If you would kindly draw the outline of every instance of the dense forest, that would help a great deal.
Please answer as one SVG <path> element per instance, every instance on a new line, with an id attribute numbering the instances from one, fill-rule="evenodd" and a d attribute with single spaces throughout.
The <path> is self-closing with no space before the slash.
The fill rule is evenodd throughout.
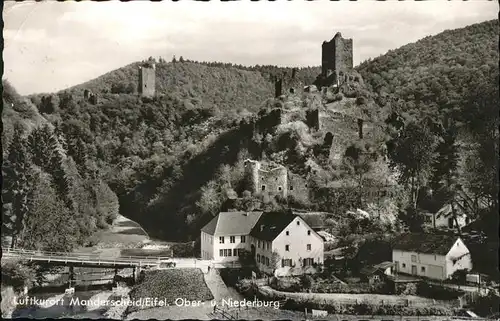
<path id="1" fill-rule="evenodd" d="M 55 251 L 67 251 L 77 246 L 85 245 L 96 230 L 107 228 L 118 213 L 119 207 L 117 196 L 99 175 L 99 171 L 92 162 L 79 158 L 81 154 L 73 152 L 80 142 L 70 139 L 66 140 L 59 127 L 53 125 L 40 115 L 37 109 L 29 100 L 18 95 L 8 82 L 3 81 L 3 126 L 2 140 L 3 150 L 2 227 L 2 246 L 13 246 L 22 248 Z"/>
<path id="2" fill-rule="evenodd" d="M 196 62 L 181 58 L 169 60 L 149 58 L 147 62 L 156 62 L 156 97 L 150 98 L 137 96 L 139 61 L 85 83 L 54 94 L 43 94 L 22 98 L 4 81 L 3 142 L 4 150 L 4 178 L 17 184 L 4 196 L 5 214 L 12 222 L 8 227 L 25 247 L 33 247 L 37 244 L 52 244 L 51 240 L 29 240 L 28 234 L 43 238 L 44 232 L 69 215 L 78 219 L 61 227 L 58 237 L 73 237 L 72 229 L 80 229 L 80 236 L 67 242 L 68 248 L 84 240 L 95 229 L 104 228 L 118 211 L 118 197 L 121 213 L 141 223 L 151 235 L 170 240 L 198 237 L 200 227 L 225 206 L 226 202 L 234 192 L 240 196 L 232 206 L 240 209 L 293 207 L 307 209 L 343 212 L 357 208 L 356 195 L 347 194 L 333 198 L 323 193 L 326 182 L 350 179 L 358 189 L 386 174 L 382 169 L 389 165 L 396 172 L 403 191 L 394 204 L 398 217 L 408 229 L 420 230 L 422 223 L 421 211 L 434 211 L 449 204 L 457 214 L 467 212 L 479 222 L 476 228 L 494 236 L 498 210 L 497 157 L 498 151 L 498 42 L 496 22 L 485 22 L 423 39 L 361 64 L 356 68 L 364 81 L 362 88 L 351 93 L 336 93 L 331 100 L 339 104 L 369 105 L 374 118 L 384 117 L 380 123 L 387 149 L 381 151 L 376 140 L 366 138 L 346 145 L 340 166 L 321 156 L 322 138 L 310 133 L 303 122 L 295 121 L 269 132 L 256 135 L 247 130 L 248 119 L 256 115 L 265 115 L 270 109 L 287 105 L 309 107 L 314 104 L 312 97 L 301 92 L 284 102 L 273 98 L 273 80 L 283 75 L 286 88 L 312 84 L 321 68 L 282 68 L 271 66 L 246 67 L 232 64 Z M 308 181 L 312 199 L 266 199 L 244 190 L 243 162 L 247 157 L 268 159 L 287 166 Z M 377 229 L 373 225 L 330 222 L 348 238 L 363 229 L 373 232 Z M 303 174 L 306 164 L 321 169 L 314 178 Z M 87 101 L 82 93 L 86 88 L 97 94 L 98 102 Z M 34 216 L 24 215 L 28 208 L 36 208 Z M 43 224 L 35 225 L 40 217 L 48 218 Z"/>

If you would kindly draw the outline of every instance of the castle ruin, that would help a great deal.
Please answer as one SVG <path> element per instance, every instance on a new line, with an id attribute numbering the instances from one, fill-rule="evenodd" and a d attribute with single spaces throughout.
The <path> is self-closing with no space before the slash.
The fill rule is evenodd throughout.
<path id="1" fill-rule="evenodd" d="M 143 96 L 155 96 L 155 76 L 156 78 L 155 71 L 156 73 L 155 63 L 150 65 L 144 65 L 139 67 L 139 93 Z"/>
<path id="2" fill-rule="evenodd" d="M 245 162 L 245 173 L 249 182 L 249 187 L 253 193 L 260 193 L 272 196 L 279 195 L 283 197 L 287 197 L 288 187 L 288 175 L 286 167 L 279 165 L 273 168 L 266 168 L 261 162 L 248 159 Z"/>
<path id="3" fill-rule="evenodd" d="M 349 71 L 353 69 L 353 39 L 344 39 L 339 31 L 337 32 L 333 39 L 328 42 L 324 41 L 322 45 L 322 78 L 334 84 L 338 84 L 343 76 Z"/>

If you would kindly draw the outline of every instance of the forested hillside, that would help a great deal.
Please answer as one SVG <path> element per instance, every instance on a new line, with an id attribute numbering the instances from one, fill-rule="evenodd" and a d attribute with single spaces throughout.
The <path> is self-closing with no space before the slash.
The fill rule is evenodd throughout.
<path id="1" fill-rule="evenodd" d="M 498 191 L 496 176 L 497 166 L 496 158 L 492 155 L 498 155 L 498 21 L 494 20 L 472 25 L 464 28 L 446 31 L 391 51 L 380 57 L 363 63 L 357 68 L 378 98 L 379 104 L 391 110 L 392 114 L 387 123 L 393 131 L 393 139 L 388 143 L 392 150 L 392 159 L 395 166 L 402 170 L 405 182 L 413 181 L 413 201 L 417 201 L 419 189 L 425 187 L 437 190 L 447 175 L 447 184 L 451 184 L 451 178 L 459 180 L 456 184 L 470 192 L 475 189 L 479 198 L 485 198 L 489 206 L 498 207 L 496 195 Z M 418 144 L 422 144 L 422 152 L 428 155 L 418 154 L 411 146 L 418 148 Z M 482 184 L 475 182 L 470 173 L 483 178 Z M 441 169 L 437 170 L 431 168 L 434 162 L 440 163 Z M 421 157 L 420 163 L 411 163 Z M 416 158 L 408 157 L 412 152 Z"/>
<path id="2" fill-rule="evenodd" d="M 362 64 L 357 68 L 365 82 L 342 93 L 330 90 L 325 102 L 332 105 L 355 106 L 369 110 L 373 119 L 390 116 L 376 125 L 384 131 L 376 139 L 387 139 L 387 154 L 367 138 L 354 141 L 346 149 L 340 166 L 334 165 L 332 160 L 321 156 L 323 138 L 310 133 L 306 124 L 295 119 L 266 133 L 254 135 L 246 126 L 249 116 L 265 115 L 273 108 L 296 109 L 299 114 L 312 105 L 316 96 L 302 93 L 302 85 L 311 84 L 320 72 L 319 68 L 281 68 L 270 66 L 243 67 L 230 64 L 194 62 L 180 58 L 170 62 L 150 58 L 148 62 L 156 62 L 156 97 L 150 98 L 137 96 L 138 62 L 111 72 L 91 81 L 54 94 L 35 95 L 4 110 L 3 118 L 8 130 L 2 138 L 6 146 L 49 146 L 55 136 L 64 159 L 63 172 L 90 193 L 77 200 L 74 192 L 61 193 L 60 202 L 73 198 L 79 205 L 80 217 L 101 219 L 98 213 L 115 212 L 97 208 L 103 202 L 90 195 L 107 195 L 107 183 L 119 197 L 121 213 L 138 221 L 153 236 L 171 240 L 199 236 L 199 227 L 219 211 L 232 192 L 241 194 L 237 206 L 248 210 L 257 198 L 240 189 L 243 179 L 243 160 L 248 157 L 258 158 L 262 155 L 297 171 L 307 163 L 321 168 L 319 178 L 310 182 L 310 191 L 339 177 L 355 180 L 359 188 L 364 187 L 366 174 L 385 165 L 384 156 L 400 176 L 406 199 L 400 203 L 400 217 L 410 229 L 421 229 L 421 210 L 437 210 L 448 203 L 458 210 L 470 212 L 477 219 L 490 219 L 479 228 L 486 229 L 496 218 L 492 214 L 498 207 L 496 178 L 498 146 L 498 60 L 496 23 L 486 22 L 423 39 Z M 330 198 L 325 196 L 311 203 L 306 200 L 265 200 L 264 205 L 270 208 L 289 205 L 320 210 L 349 210 L 353 205 L 344 197 Z M 54 193 L 58 193 L 59 166 L 39 163 L 36 157 L 51 157 L 52 150 L 27 150 L 32 160 L 29 167 L 40 168 L 41 186 L 52 186 Z M 15 122 L 34 123 L 34 119 L 48 120 L 54 128 L 39 126 L 41 142 L 34 145 L 17 141 L 13 134 Z M 286 73 L 284 92 L 290 85 L 300 92 L 282 99 L 273 99 L 275 77 Z M 19 162 L 11 153 L 24 147 L 9 147 L 4 155 L 5 162 Z M 98 94 L 98 103 L 93 103 L 83 98 L 84 88 Z M 15 110 L 27 105 L 30 113 L 28 117 Z M 4 100 L 12 100 L 13 93 L 4 90 Z M 95 191 L 97 187 L 106 189 L 106 193 Z M 84 199 L 94 200 L 85 207 Z M 69 201 L 65 208 L 74 209 Z M 332 135 L 343 135 L 339 130 Z"/>
<path id="3" fill-rule="evenodd" d="M 423 218 L 420 213 L 427 211 L 435 212 L 444 206 L 450 206 L 454 217 L 465 215 L 476 221 L 467 229 L 485 232 L 489 239 L 490 244 L 477 253 L 484 253 L 474 258 L 476 265 L 485 268 L 499 265 L 494 254 L 498 249 L 498 195 L 499 85 L 498 20 L 471 25 L 462 29 L 450 30 L 391 51 L 384 55 L 361 64 L 357 69 L 377 97 L 378 103 L 392 114 L 386 121 L 390 138 L 387 143 L 390 163 L 400 174 L 399 181 L 404 186 L 408 196 L 408 203 L 401 216 L 413 230 L 421 229 Z M 490 269 L 490 273 L 498 275 Z"/>
<path id="4" fill-rule="evenodd" d="M 8 82 L 3 81 L 3 109 L 2 120 L 4 129 L 2 133 L 3 159 L 2 175 L 3 179 L 2 198 L 3 202 L 2 215 L 2 246 L 14 246 L 27 249 L 36 249 L 54 251 L 66 251 L 85 244 L 89 241 L 89 237 L 98 229 L 106 228 L 118 213 L 119 206 L 117 196 L 101 178 L 94 164 L 87 162 L 77 164 L 68 153 L 77 143 L 72 140 L 66 140 L 61 132 L 38 113 L 37 109 L 29 100 L 18 95 Z"/>

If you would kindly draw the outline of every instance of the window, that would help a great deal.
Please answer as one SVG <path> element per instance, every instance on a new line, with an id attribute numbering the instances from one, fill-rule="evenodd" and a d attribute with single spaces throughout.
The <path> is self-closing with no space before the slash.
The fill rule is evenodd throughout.
<path id="1" fill-rule="evenodd" d="M 260 254 L 257 254 L 257 262 L 260 263 L 260 258 L 261 260 Z"/>
<path id="2" fill-rule="evenodd" d="M 404 263 L 402 263 L 402 268 L 406 268 L 406 264 Z"/>
<path id="3" fill-rule="evenodd" d="M 297 224 L 298 225 L 300 225 L 300 221 L 298 219 Z"/>
<path id="4" fill-rule="evenodd" d="M 224 256 L 223 249 L 220 249 L 219 252 L 219 256 Z"/>
<path id="5" fill-rule="evenodd" d="M 417 258 L 416 255 L 411 255 L 411 262 L 417 262 Z"/>
<path id="6" fill-rule="evenodd" d="M 289 231 L 286 231 L 286 235 L 288 236 L 289 235 Z"/>
<path id="7" fill-rule="evenodd" d="M 314 259 L 312 258 L 306 258 L 304 259 L 303 260 L 303 266 L 312 266 L 314 263 Z"/>
<path id="8" fill-rule="evenodd" d="M 230 243 L 235 243 L 235 236 L 230 236 Z"/>
<path id="9" fill-rule="evenodd" d="M 270 265 L 270 261 L 268 257 L 266 257 L 266 265 L 269 266 Z"/>
<path id="10" fill-rule="evenodd" d="M 220 244 L 224 244 L 224 237 L 222 236 L 219 237 L 219 242 Z"/>
<path id="11" fill-rule="evenodd" d="M 292 266 L 292 260 L 290 259 L 282 259 L 282 267 L 291 266 Z"/>
<path id="12" fill-rule="evenodd" d="M 245 243 L 246 241 L 246 237 L 242 235 L 241 238 L 241 243 Z"/>
<path id="13" fill-rule="evenodd" d="M 453 222 L 453 218 L 449 218 L 448 221 L 448 226 L 449 228 L 453 228 L 453 224 L 454 226 Z"/>
<path id="14" fill-rule="evenodd" d="M 290 185 L 289 189 L 292 190 L 293 190 L 293 185 Z"/>
<path id="15" fill-rule="evenodd" d="M 266 187 L 265 185 L 262 185 L 261 189 L 263 190 L 261 191 L 265 191 Z"/>
<path id="16" fill-rule="evenodd" d="M 432 223 L 432 216 L 430 215 L 425 215 L 424 218 L 425 223 Z"/>
<path id="17" fill-rule="evenodd" d="M 311 251 L 311 244 L 307 244 L 307 248 L 306 246 L 307 250 L 307 251 Z"/>
<path id="18" fill-rule="evenodd" d="M 421 272 L 424 273 L 426 272 L 426 270 L 424 266 L 421 267 Z"/>
<path id="19" fill-rule="evenodd" d="M 280 186 L 278 186 L 278 191 L 282 191 L 282 187 Z"/>
<path id="20" fill-rule="evenodd" d="M 285 251 L 289 251 L 289 245 L 285 245 Z"/>
<path id="21" fill-rule="evenodd" d="M 270 250 L 271 244 L 270 242 L 267 242 L 267 250 Z"/>
<path id="22" fill-rule="evenodd" d="M 307 235 L 311 235 L 311 231 L 309 230 L 308 229 Z"/>
<path id="23" fill-rule="evenodd" d="M 232 250 L 230 249 L 228 249 L 228 256 L 232 256 Z"/>
<path id="24" fill-rule="evenodd" d="M 258 240 L 258 248 L 262 247 L 261 246 L 261 242 L 262 241 Z"/>

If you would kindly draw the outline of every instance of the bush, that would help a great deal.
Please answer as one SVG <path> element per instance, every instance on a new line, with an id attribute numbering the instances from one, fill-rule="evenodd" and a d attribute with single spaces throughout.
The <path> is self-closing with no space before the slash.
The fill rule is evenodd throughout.
<path id="1" fill-rule="evenodd" d="M 491 317 L 491 316 L 499 313 L 500 301 L 500 297 L 491 291 L 490 291 L 487 296 L 482 296 L 477 299 L 470 307 L 472 310 L 480 316 L 487 317 Z"/>
<path id="2" fill-rule="evenodd" d="M 343 95 L 339 93 L 339 94 L 332 95 L 328 94 L 326 98 L 327 103 L 331 103 L 337 101 L 341 101 L 343 99 Z"/>
<path id="3" fill-rule="evenodd" d="M 25 286 L 30 286 L 36 277 L 35 272 L 32 268 L 26 265 L 22 264 L 18 262 L 7 262 L 2 264 L 1 269 L 2 285 L 12 286 L 16 292 L 21 289 Z"/>
<path id="4" fill-rule="evenodd" d="M 404 289 L 401 294 L 402 295 L 416 295 L 417 293 L 417 285 L 413 283 L 407 283 Z"/>
<path id="5" fill-rule="evenodd" d="M 304 289 L 310 289 L 312 285 L 313 280 L 311 276 L 305 274 L 301 276 L 300 280 L 300 284 L 303 290 Z"/>
<path id="6" fill-rule="evenodd" d="M 177 243 L 172 245 L 171 248 L 173 252 L 175 257 L 193 257 L 195 256 L 194 249 L 194 243 L 192 242 L 188 242 L 186 243 Z"/>
<path id="7" fill-rule="evenodd" d="M 438 300 L 452 300 L 456 299 L 465 293 L 462 291 L 437 285 L 429 284 L 425 282 L 420 282 L 416 288 L 416 294 L 421 296 Z"/>
<path id="8" fill-rule="evenodd" d="M 365 97 L 357 97 L 356 100 L 356 104 L 358 105 L 362 105 L 366 104 L 367 101 Z"/>

